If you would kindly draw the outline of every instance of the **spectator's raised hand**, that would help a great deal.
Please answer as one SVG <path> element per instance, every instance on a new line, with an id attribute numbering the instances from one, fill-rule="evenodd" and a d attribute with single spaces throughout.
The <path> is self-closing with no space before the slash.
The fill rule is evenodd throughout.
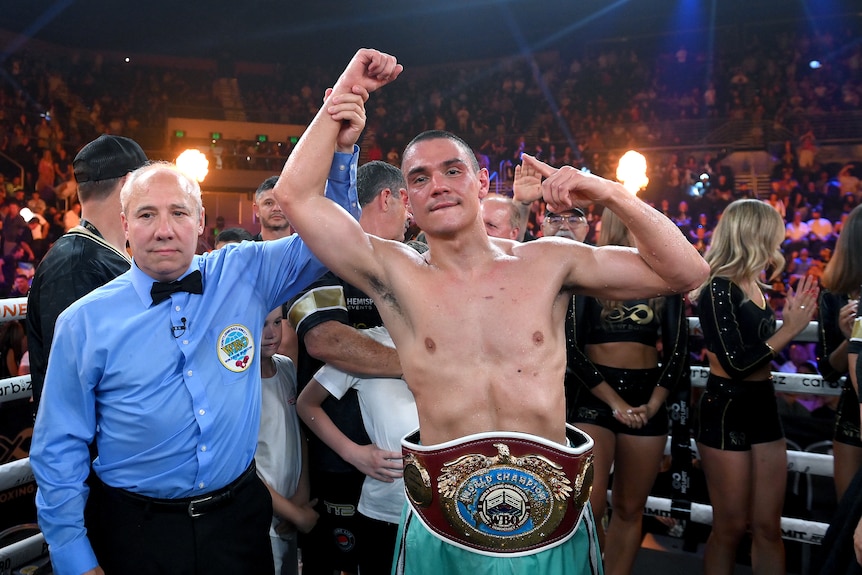
<path id="1" fill-rule="evenodd" d="M 542 190 L 541 186 L 542 180 L 542 176 L 533 164 L 525 164 L 515 166 L 513 189 L 513 198 L 516 202 L 529 203 L 542 198 Z"/>

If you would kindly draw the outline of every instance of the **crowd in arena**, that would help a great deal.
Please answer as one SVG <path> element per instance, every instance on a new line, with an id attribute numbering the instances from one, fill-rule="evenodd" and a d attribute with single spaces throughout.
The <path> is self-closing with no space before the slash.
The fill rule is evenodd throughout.
<path id="1" fill-rule="evenodd" d="M 527 152 L 555 166 L 571 165 L 610 177 L 622 149 L 686 144 L 685 120 L 749 120 L 755 129 L 763 123 L 786 128 L 779 148 L 772 149 L 774 163 L 768 196 L 739 182 L 719 152 L 647 151 L 651 173 L 646 198 L 673 219 L 703 254 L 722 209 L 736 197 L 761 197 L 775 207 L 788 222 L 785 254 L 789 263 L 782 286 L 775 286 L 778 297 L 802 275 L 819 273 L 828 261 L 843 219 L 862 197 L 858 165 L 822 165 L 817 158 L 817 142 L 830 136 L 815 119 L 824 115 L 857 109 L 862 96 L 862 47 L 856 47 L 816 69 L 808 64 L 820 54 L 831 53 L 850 31 L 838 28 L 812 36 L 790 33 L 748 36 L 744 50 L 722 50 L 716 60 L 680 45 L 651 59 L 632 49 L 598 46 L 588 55 L 567 58 L 556 55 L 500 63 L 474 62 L 449 64 L 451 84 L 440 86 L 431 70 L 419 70 L 409 82 L 395 85 L 373 104 L 362 144 L 365 161 L 380 159 L 398 165 L 406 136 L 427 129 L 449 129 L 470 141 L 481 163 L 501 180 L 510 182 L 521 153 Z M 14 55 L 5 62 L 5 80 L 0 85 L 0 151 L 23 167 L 23 173 L 7 162 L 0 173 L 0 184 L 6 200 L 2 206 L 4 250 L 0 294 L 14 295 L 15 276 L 28 274 L 54 240 L 77 223 L 80 208 L 75 200 L 71 158 L 82 145 L 101 133 L 124 135 L 144 141 L 153 129 L 162 131 L 172 103 L 182 102 L 185 109 L 218 110 L 215 69 L 173 71 L 157 66 L 134 66 L 82 51 L 59 59 L 48 51 L 33 50 Z M 277 69 L 273 78 L 239 73 L 245 109 L 259 117 L 287 123 L 307 123 L 315 112 L 328 76 L 320 67 L 309 66 L 299 74 Z M 229 144 L 225 167 L 268 167 L 255 157 L 277 159 L 270 168 L 276 171 L 290 151 L 291 142 L 235 142 Z M 531 233 L 541 235 L 541 208 L 536 208 L 530 222 Z M 588 213 L 593 241 L 600 214 Z"/>

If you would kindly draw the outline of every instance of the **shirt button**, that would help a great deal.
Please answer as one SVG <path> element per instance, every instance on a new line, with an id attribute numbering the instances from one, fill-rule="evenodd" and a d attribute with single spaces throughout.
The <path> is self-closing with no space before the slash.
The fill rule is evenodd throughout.
<path id="1" fill-rule="evenodd" d="M 204 409 L 200 409 L 199 412 L 200 415 L 205 415 L 206 411 Z"/>
<path id="2" fill-rule="evenodd" d="M 178 311 L 182 310 L 181 309 L 181 307 L 179 306 L 175 306 L 175 310 Z"/>
<path id="3" fill-rule="evenodd" d="M 192 370 L 188 370 L 190 371 L 187 371 L 187 375 L 190 376 L 194 375 Z"/>
<path id="4" fill-rule="evenodd" d="M 188 345 L 189 344 L 189 340 L 183 340 L 183 344 L 186 345 Z"/>
<path id="5" fill-rule="evenodd" d="M 343 165 L 339 165 L 339 170 L 341 171 L 345 171 L 346 167 L 346 166 L 342 164 Z"/>
<path id="6" fill-rule="evenodd" d="M 207 448 L 206 444 L 205 446 L 204 444 L 201 448 L 202 453 L 203 452 L 206 452 Z"/>
<path id="7" fill-rule="evenodd" d="M 199 488 L 202 489 L 205 487 L 205 483 L 204 482 L 200 482 L 198 485 Z"/>

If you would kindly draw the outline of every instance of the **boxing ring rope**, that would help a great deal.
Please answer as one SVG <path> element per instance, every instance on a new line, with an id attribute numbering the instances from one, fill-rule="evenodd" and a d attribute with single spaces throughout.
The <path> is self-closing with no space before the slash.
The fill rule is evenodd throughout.
<path id="1" fill-rule="evenodd" d="M 820 544 L 828 528 L 828 524 L 796 518 L 782 517 L 781 521 L 782 539 L 811 544 Z M 673 517 L 670 499 L 649 496 L 645 507 L 644 514 L 649 516 L 666 517 Z M 691 502 L 690 520 L 695 523 L 706 525 L 712 525 L 712 509 L 711 505 Z"/>
<path id="2" fill-rule="evenodd" d="M 0 548 L 0 575 L 10 575 L 14 571 L 47 555 L 48 548 L 43 535 L 38 533 L 31 536 Z M 30 467 L 29 458 L 24 458 L 0 465 L 0 494 L 8 493 L 10 497 L 26 496 L 33 497 L 35 493 L 35 479 Z M 0 379 L 0 404 L 30 397 L 31 393 L 30 375 Z M 27 311 L 27 297 L 0 299 L 0 323 L 25 319 Z M 0 505 L 5 501 L 0 500 Z"/>
<path id="3" fill-rule="evenodd" d="M 27 297 L 20 297 L 18 298 L 12 298 L 0 299 L 0 323 L 16 320 L 22 320 L 26 318 L 27 306 Z"/>
<path id="4" fill-rule="evenodd" d="M 17 400 L 29 398 L 32 394 L 31 381 L 30 374 L 22 376 L 17 376 L 0 380 L 0 404 Z"/>
<path id="5" fill-rule="evenodd" d="M 46 555 L 48 551 L 48 547 L 41 532 L 24 539 L 1 548 L 0 549 L 0 575 L 10 575 L 15 571 L 26 565 L 31 563 Z"/>
<path id="6" fill-rule="evenodd" d="M 841 394 L 841 384 L 825 382 L 820 375 L 773 372 L 776 392 L 836 396 Z M 46 547 L 43 536 L 38 534 L 0 549 L 0 575 L 5 575 L 44 554 Z M 833 459 L 831 455 L 788 450 L 788 472 L 828 477 L 833 477 Z M 819 545 L 829 524 L 795 518 L 783 517 L 781 521 L 783 539 Z M 31 489 L 34 481 L 28 458 L 0 465 L 0 493 L 13 489 Z M 30 375 L 0 379 L 0 404 L 31 396 Z M 0 323 L 26 318 L 27 298 L 0 299 Z M 650 496 L 645 507 L 645 515 L 671 517 L 671 499 Z M 712 509 L 710 505 L 692 502 L 688 518 L 694 522 L 707 525 L 712 524 Z M 701 366 L 691 366 L 691 384 L 695 387 L 705 387 L 709 369 Z M 813 342 L 817 339 L 817 322 L 812 322 L 794 341 Z M 698 318 L 689 317 L 689 333 L 696 337 L 702 336 Z M 692 438 L 691 448 L 693 455 L 698 455 L 696 446 Z M 670 438 L 665 452 L 670 454 Z M 610 490 L 607 497 L 610 503 L 611 497 Z"/>

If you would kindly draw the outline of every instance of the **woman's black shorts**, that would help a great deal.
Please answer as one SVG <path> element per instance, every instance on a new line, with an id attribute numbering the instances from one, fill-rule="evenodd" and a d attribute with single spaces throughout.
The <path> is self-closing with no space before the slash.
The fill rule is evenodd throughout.
<path id="1" fill-rule="evenodd" d="M 663 403 L 657 413 L 640 429 L 628 427 L 615 419 L 609 406 L 598 398 L 588 389 L 581 384 L 573 400 L 573 409 L 568 410 L 572 415 L 570 423 L 596 425 L 610 430 L 615 434 L 642 436 L 656 436 L 667 435 L 669 427 L 667 408 Z M 661 368 L 637 369 L 623 369 L 597 365 L 605 380 L 630 406 L 637 407 L 648 403 L 661 373 Z"/>
<path id="2" fill-rule="evenodd" d="M 843 387 L 835 417 L 834 432 L 833 441 L 855 447 L 862 448 L 862 439 L 860 439 L 860 403 L 856 392 L 849 383 Z"/>
<path id="3" fill-rule="evenodd" d="M 697 442 L 712 448 L 731 451 L 749 451 L 753 444 L 772 442 L 784 438 L 783 426 L 778 414 L 778 408 L 772 380 L 754 381 L 736 381 L 710 374 L 707 383 L 706 392 L 701 397 L 695 429 L 695 438 Z"/>

